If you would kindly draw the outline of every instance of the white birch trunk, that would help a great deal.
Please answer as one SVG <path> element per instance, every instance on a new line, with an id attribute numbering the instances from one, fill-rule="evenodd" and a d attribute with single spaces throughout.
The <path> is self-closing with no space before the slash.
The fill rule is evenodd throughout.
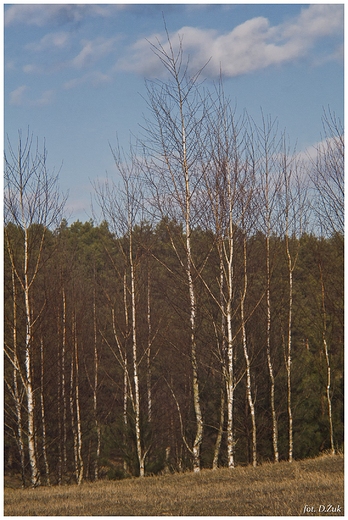
<path id="1" fill-rule="evenodd" d="M 93 405 L 95 425 L 97 438 L 97 442 L 95 458 L 94 465 L 94 480 L 98 480 L 99 467 L 99 463 L 101 444 L 101 430 L 98 419 L 97 397 L 98 383 L 98 376 L 99 364 L 97 342 L 97 326 L 96 303 L 96 299 L 95 288 L 94 291 L 93 309 L 94 329 L 94 375 L 93 398 Z"/>
<path id="2" fill-rule="evenodd" d="M 326 317 L 325 294 L 325 288 L 321 266 L 319 263 L 321 286 L 321 295 L 323 327 L 322 333 L 324 353 L 326 362 L 327 379 L 326 384 L 326 394 L 327 400 L 328 414 L 330 437 L 330 446 L 331 454 L 334 455 L 335 453 L 334 440 L 334 435 L 332 415 L 332 409 L 331 386 L 331 372 L 329 352 L 326 337 Z"/>
<path id="3" fill-rule="evenodd" d="M 17 369 L 14 367 L 13 374 L 13 378 L 15 405 L 17 421 L 17 431 L 19 452 L 20 458 L 22 487 L 25 488 L 25 453 L 23 435 L 23 428 L 22 424 L 23 424 L 21 404 L 21 400 L 18 387 Z"/>
<path id="4" fill-rule="evenodd" d="M 147 320 L 148 330 L 147 353 L 147 393 L 148 415 L 148 422 L 151 423 L 152 419 L 152 390 L 151 385 L 152 387 L 151 378 L 152 374 L 151 367 L 151 354 L 152 336 L 151 313 L 151 280 L 149 266 L 148 267 L 147 294 Z"/>
<path id="5" fill-rule="evenodd" d="M 285 365 L 286 363 L 287 381 L 287 402 L 289 439 L 288 458 L 289 462 L 292 462 L 293 458 L 293 423 L 291 399 L 292 396 L 291 381 L 292 347 L 292 318 L 293 296 L 293 268 L 290 251 L 288 229 L 288 216 L 287 214 L 286 231 L 286 235 L 285 239 L 286 243 L 286 251 L 288 262 L 289 288 L 288 286 L 289 294 L 288 322 L 287 347 Z"/>
<path id="6" fill-rule="evenodd" d="M 15 274 L 12 267 L 12 282 L 13 304 L 13 392 L 17 421 L 17 430 L 18 444 L 21 466 L 21 471 L 22 487 L 25 488 L 25 453 L 23 435 L 23 422 L 22 415 L 21 400 L 18 385 L 18 378 L 19 364 L 17 348 L 17 295 Z"/>
<path id="7" fill-rule="evenodd" d="M 40 346 L 41 348 L 40 352 L 41 356 L 41 369 L 40 394 L 41 410 L 42 432 L 42 446 L 43 458 L 45 467 L 46 481 L 46 485 L 51 486 L 50 477 L 50 472 L 47 454 L 46 424 L 45 410 L 44 395 L 44 348 L 43 339 L 41 338 Z"/>
<path id="8" fill-rule="evenodd" d="M 123 436 L 123 442 L 125 447 L 127 439 L 128 419 L 128 367 L 127 344 L 127 340 L 129 333 L 129 320 L 127 300 L 127 274 L 125 270 L 124 276 L 123 293 L 124 301 L 125 323 L 126 331 L 125 338 L 126 336 L 125 345 L 124 357 L 123 376 L 123 423 L 124 427 Z M 128 472 L 128 464 L 125 458 L 123 464 L 125 474 Z"/>
<path id="9" fill-rule="evenodd" d="M 79 391 L 79 366 L 78 349 L 78 345 L 76 325 L 76 317 L 74 314 L 73 318 L 74 344 L 75 368 L 75 395 L 76 417 L 76 423 L 77 433 L 76 437 L 77 443 L 77 483 L 79 486 L 82 482 L 83 478 L 84 465 L 82 455 L 82 430 L 80 410 Z"/>
<path id="10" fill-rule="evenodd" d="M 229 170 L 227 182 L 228 190 L 228 205 L 229 209 L 228 222 L 227 245 L 225 245 L 225 254 L 227 265 L 227 290 L 226 313 L 227 339 L 227 376 L 226 383 L 227 405 L 227 462 L 229 468 L 235 468 L 234 453 L 233 411 L 234 405 L 234 371 L 233 350 L 232 313 L 233 287 L 233 260 L 234 248 L 233 225 L 233 216 L 232 218 L 233 205 L 231 181 Z"/>
<path id="11" fill-rule="evenodd" d="M 266 334 L 266 348 L 267 362 L 270 381 L 270 399 L 272 422 L 272 438 L 274 462 L 279 462 L 278 437 L 278 424 L 275 405 L 275 380 L 271 348 L 271 328 L 272 324 L 271 299 L 271 269 L 270 240 L 272 228 L 272 218 L 274 209 L 274 204 L 280 187 L 279 182 L 280 178 L 274 169 L 272 175 L 272 167 L 274 167 L 273 158 L 278 155 L 278 146 L 276 143 L 276 131 L 270 118 L 266 121 L 263 117 L 263 126 L 260 132 L 260 139 L 261 151 L 264 157 L 264 185 L 261 186 L 264 193 L 266 238 L 266 311 L 267 315 Z M 273 221 L 275 223 L 274 216 Z"/>
<path id="12" fill-rule="evenodd" d="M 270 392 L 270 396 L 272 420 L 272 437 L 274 457 L 274 462 L 279 462 L 278 439 L 278 426 L 275 405 L 275 381 L 271 353 L 271 309 L 270 286 L 271 281 L 270 262 L 270 231 L 268 228 L 266 240 L 267 284 L 266 294 L 267 316 L 267 344 L 266 348 L 267 354 L 267 362 L 271 385 Z"/>
<path id="13" fill-rule="evenodd" d="M 189 289 L 190 305 L 190 317 L 191 339 L 191 353 L 193 396 L 196 421 L 196 434 L 192 448 L 193 458 L 193 468 L 194 472 L 200 472 L 200 453 L 203 436 L 203 422 L 200 401 L 198 372 L 197 357 L 196 334 L 196 303 L 194 286 L 192 274 L 193 268 L 191 252 L 191 245 L 190 212 L 190 196 L 188 175 L 186 172 L 186 240 L 187 262 L 187 276 Z"/>
<path id="14" fill-rule="evenodd" d="M 250 361 L 247 344 L 246 327 L 244 308 L 247 289 L 247 253 L 246 238 L 245 236 L 243 241 L 244 273 L 244 287 L 242 293 L 240 306 L 241 316 L 242 338 L 244 355 L 246 364 L 246 384 L 247 398 L 251 416 L 252 424 L 252 463 L 255 468 L 257 465 L 257 436 L 255 412 L 255 408 L 252 396 L 251 379 L 251 374 Z"/>
<path id="15" fill-rule="evenodd" d="M 129 222 L 129 258 L 130 266 L 131 288 L 132 327 L 133 372 L 134 392 L 135 422 L 136 444 L 137 453 L 139 465 L 139 477 L 145 477 L 145 466 L 144 462 L 145 457 L 142 450 L 141 428 L 140 417 L 140 404 L 139 381 L 138 369 L 137 348 L 136 317 L 136 307 L 135 284 L 135 274 L 133 258 L 133 253 L 132 234 L 131 225 Z"/>
<path id="16" fill-rule="evenodd" d="M 58 457 L 57 480 L 57 484 L 60 485 L 62 484 L 62 437 L 63 439 L 62 430 L 63 432 L 62 423 L 62 397 L 61 395 L 62 391 L 61 387 L 62 367 L 62 358 L 60 349 L 58 349 L 58 366 L 57 389 L 57 407 L 58 429 L 59 434 L 58 451 Z M 57 325 L 58 335 L 59 341 L 61 336 L 61 331 L 60 314 L 58 310 Z"/>
<path id="17" fill-rule="evenodd" d="M 75 471 L 75 479 L 77 483 L 79 476 L 78 457 L 78 445 L 77 434 L 75 413 L 74 400 L 74 391 L 75 369 L 75 358 L 74 353 L 72 353 L 71 360 L 70 383 L 70 393 L 69 397 L 70 409 L 71 422 L 73 438 L 74 467 Z"/>
<path id="18" fill-rule="evenodd" d="M 62 366 L 61 375 L 61 389 L 63 412 L 63 419 L 62 423 L 63 427 L 63 465 L 62 470 L 65 475 L 67 471 L 67 400 L 66 393 L 65 370 L 66 341 L 67 335 L 67 329 L 66 325 L 67 321 L 66 304 L 66 296 L 64 287 L 63 286 L 62 293 L 63 314 L 62 317 L 63 321 L 62 338 L 62 345 L 61 362 Z"/>
<path id="19" fill-rule="evenodd" d="M 182 165 L 185 184 L 185 213 L 186 251 L 186 260 L 187 264 L 186 271 L 189 291 L 190 309 L 191 348 L 192 380 L 193 397 L 196 420 L 196 434 L 192 448 L 193 460 L 193 468 L 194 472 L 200 472 L 200 454 L 203 437 L 203 421 L 200 400 L 198 371 L 197 356 L 196 333 L 196 301 L 194 284 L 193 279 L 193 266 L 191 246 L 191 199 L 190 178 L 187 161 L 186 150 L 186 137 L 185 122 L 183 110 L 183 101 L 181 97 L 181 89 L 178 83 L 179 102 L 180 104 L 181 130 L 183 161 Z"/>
<path id="20" fill-rule="evenodd" d="M 221 237 L 218 243 L 218 252 L 220 261 L 219 264 L 220 278 L 219 282 L 220 302 L 219 302 L 221 314 L 221 323 L 220 327 L 221 339 L 221 348 L 218 344 L 218 350 L 220 351 L 221 371 L 222 378 L 221 382 L 220 399 L 220 416 L 218 433 L 215 445 L 213 461 L 212 467 L 214 470 L 218 468 L 218 460 L 221 446 L 225 416 L 225 407 L 226 401 L 225 397 L 226 389 L 226 373 L 225 366 L 226 340 L 226 321 L 225 310 L 224 287 L 224 266 L 222 242 Z M 216 229 L 220 229 L 218 223 L 216 225 Z"/>
<path id="21" fill-rule="evenodd" d="M 288 459 L 291 463 L 293 459 L 293 429 L 292 396 L 291 371 L 292 365 L 292 324 L 293 302 L 293 275 L 296 265 L 298 257 L 300 244 L 299 239 L 302 233 L 302 221 L 304 208 L 306 204 L 306 187 L 302 180 L 300 181 L 298 176 L 293 180 L 293 170 L 296 174 L 296 165 L 293 167 L 289 162 L 284 142 L 284 153 L 282 163 L 282 167 L 284 174 L 285 200 L 285 245 L 288 268 L 288 290 L 289 292 L 288 317 L 287 345 L 285 362 L 287 374 L 287 401 L 288 417 L 289 439 L 289 448 Z M 297 241 L 296 250 L 292 252 L 291 243 Z"/>
<path id="22" fill-rule="evenodd" d="M 223 384 L 221 388 L 220 403 L 220 414 L 219 427 L 217 436 L 214 449 L 214 454 L 213 458 L 212 469 L 214 470 L 218 469 L 218 462 L 221 446 L 223 431 L 224 422 L 225 416 L 225 389 Z"/>
<path id="23" fill-rule="evenodd" d="M 35 405 L 33 388 L 32 383 L 32 330 L 30 297 L 29 292 L 30 292 L 29 273 L 29 259 L 28 244 L 29 240 L 28 235 L 28 231 L 25 227 L 24 232 L 24 295 L 25 305 L 26 325 L 25 348 L 25 360 L 26 382 L 27 403 L 28 423 L 28 448 L 31 471 L 31 483 L 33 487 L 40 485 L 40 474 L 37 462 L 35 443 L 35 422 L 34 418 L 35 412 Z"/>

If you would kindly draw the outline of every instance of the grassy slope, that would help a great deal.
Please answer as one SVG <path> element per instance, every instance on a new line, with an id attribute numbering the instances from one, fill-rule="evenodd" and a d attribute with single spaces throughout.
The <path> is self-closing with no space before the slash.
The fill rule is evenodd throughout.
<path id="1" fill-rule="evenodd" d="M 102 481 L 95 483 L 86 483 L 79 487 L 71 486 L 19 490 L 5 489 L 4 497 L 5 515 L 42 516 L 104 516 L 108 515 L 119 516 L 129 515 L 154 516 L 168 515 L 177 516 L 216 516 L 220 515 L 233 516 L 249 516 L 272 515 L 279 516 L 302 515 L 306 505 L 314 508 L 313 515 L 320 514 L 319 506 L 330 504 L 341 507 L 338 515 L 344 515 L 343 455 L 321 457 L 292 463 L 264 464 L 256 468 L 248 467 L 238 467 L 234 470 L 220 469 L 216 471 L 204 470 L 199 474 L 190 473 L 132 479 L 120 481 Z"/>

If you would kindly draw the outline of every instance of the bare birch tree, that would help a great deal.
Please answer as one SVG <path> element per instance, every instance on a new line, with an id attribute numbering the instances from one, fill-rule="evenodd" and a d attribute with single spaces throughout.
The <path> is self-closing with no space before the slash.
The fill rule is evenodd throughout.
<path id="1" fill-rule="evenodd" d="M 139 473 L 141 477 L 145 476 L 145 461 L 148 451 L 144 444 L 141 422 L 141 413 L 139 371 L 140 358 L 139 354 L 137 326 L 136 267 L 136 252 L 134 248 L 134 227 L 140 216 L 142 197 L 136 162 L 132 156 L 128 163 L 126 157 L 122 157 L 119 149 L 115 150 L 111 148 L 116 168 L 122 179 L 122 185 L 118 188 L 114 182 L 108 180 L 104 185 L 99 184 L 95 186 L 97 199 L 105 217 L 110 221 L 114 231 L 118 237 L 123 256 L 127 263 L 129 270 L 129 282 L 126 274 L 124 278 L 125 288 L 124 292 L 126 321 L 128 318 L 127 292 L 130 296 L 130 318 L 132 354 L 133 384 L 133 390 L 130 395 L 135 417 L 135 427 L 136 449 L 139 466 Z M 118 347 L 124 369 L 125 379 L 128 371 L 127 354 L 122 355 L 119 339 L 117 339 Z M 126 408 L 126 385 L 124 390 L 125 406 Z M 121 237 L 125 238 L 124 245 L 122 245 Z M 114 327 L 115 338 L 119 337 Z M 127 378 L 127 384 L 131 381 Z M 126 417 L 124 409 L 124 419 Z"/>
<path id="2" fill-rule="evenodd" d="M 25 360 L 23 374 L 23 381 L 26 394 L 28 423 L 27 429 L 29 458 L 31 471 L 31 483 L 33 487 L 40 485 L 40 474 L 36 446 L 35 405 L 35 398 L 32 374 L 32 363 L 34 338 L 33 334 L 34 326 L 42 311 L 34 309 L 31 295 L 42 261 L 46 232 L 49 227 L 58 224 L 64 203 L 57 189 L 57 176 L 49 173 L 47 166 L 47 152 L 45 147 L 40 151 L 38 142 L 34 143 L 33 138 L 29 133 L 24 138 L 20 131 L 17 148 L 13 148 L 9 140 L 5 158 L 4 191 L 5 232 L 6 245 L 12 268 L 18 283 L 24 302 L 26 329 L 24 342 L 21 346 L 24 352 Z M 22 247 L 22 255 L 18 255 L 13 238 L 7 231 L 10 221 L 21 231 Z"/>
<path id="3" fill-rule="evenodd" d="M 342 123 L 330 110 L 324 111 L 323 120 L 324 138 L 317 148 L 316 159 L 312 162 L 311 179 L 315 188 L 315 207 L 321 234 L 331 234 L 336 233 L 344 237 L 344 131 Z M 319 266 L 321 290 L 322 337 L 326 366 L 326 393 L 330 434 L 330 447 L 331 453 L 335 453 L 333 429 L 332 408 L 331 371 L 329 349 L 327 338 L 326 290 L 322 266 L 319 259 Z"/>
<path id="4" fill-rule="evenodd" d="M 258 216 L 256 201 L 258 197 L 256 186 L 256 178 L 255 173 L 257 161 L 253 148 L 253 140 L 251 135 L 248 144 L 249 151 L 241 176 L 239 191 L 241 221 L 240 225 L 242 234 L 242 248 L 243 280 L 240 299 L 240 312 L 242 341 L 246 372 L 246 389 L 247 399 L 251 417 L 252 429 L 252 463 L 255 468 L 257 465 L 257 433 L 255 403 L 256 398 L 253 393 L 252 383 L 251 368 L 252 363 L 249 343 L 247 333 L 247 326 L 248 316 L 246 312 L 246 300 L 248 288 L 248 236 Z"/>
<path id="5" fill-rule="evenodd" d="M 206 288 L 220 310 L 222 338 L 220 351 L 222 372 L 225 380 L 227 417 L 226 431 L 227 435 L 227 463 L 229 468 L 233 468 L 235 464 L 234 451 L 235 446 L 234 431 L 234 403 L 235 389 L 240 377 L 235 371 L 236 338 L 239 332 L 234 326 L 234 318 L 238 309 L 234 304 L 235 294 L 235 233 L 242 220 L 245 209 L 241 205 L 241 189 L 245 180 L 243 169 L 245 165 L 245 157 L 247 137 L 245 130 L 245 117 L 237 118 L 231 107 L 229 100 L 225 98 L 223 87 L 220 81 L 216 99 L 210 98 L 211 109 L 208 119 L 210 142 L 210 159 L 204 170 L 204 180 L 208 203 L 206 213 L 214 230 L 219 258 L 220 271 L 218 283 L 219 287 L 219 295 L 214 295 L 212 289 L 203 281 Z"/>
<path id="6" fill-rule="evenodd" d="M 277 202 L 280 191 L 281 178 L 278 167 L 278 163 L 280 140 L 277 129 L 277 123 L 270 118 L 262 116 L 262 124 L 258 129 L 258 145 L 260 156 L 258 162 L 258 169 L 260 180 L 260 200 L 262 207 L 259 212 L 261 220 L 261 227 L 264 231 L 266 244 L 266 310 L 267 315 L 266 336 L 266 345 L 267 363 L 270 381 L 270 399 L 272 422 L 272 438 L 274 459 L 275 463 L 279 461 L 278 436 L 278 423 L 275 402 L 275 373 L 272 349 L 271 333 L 272 327 L 272 309 L 271 294 L 272 274 L 275 252 L 271 250 L 271 236 L 276 234 L 278 211 Z"/>
<path id="7" fill-rule="evenodd" d="M 315 207 L 321 232 L 330 234 L 335 233 L 339 233 L 343 235 L 344 231 L 344 132 L 342 122 L 330 111 L 324 113 L 323 120 L 324 138 L 318 146 L 316 156 L 312 163 L 311 178 L 315 188 Z"/>
<path id="8" fill-rule="evenodd" d="M 305 209 L 307 193 L 307 188 L 304 178 L 300 176 L 299 162 L 295 155 L 289 153 L 284 136 L 280 164 L 283 177 L 284 219 L 284 229 L 285 251 L 287 263 L 288 279 L 288 295 L 287 324 L 285 337 L 283 338 L 284 358 L 287 377 L 287 402 L 289 443 L 288 450 L 288 459 L 291 463 L 293 459 L 293 419 L 292 396 L 292 363 L 293 321 L 293 279 L 299 253 L 299 239 L 303 231 L 305 222 Z"/>
<path id="9" fill-rule="evenodd" d="M 184 60 L 181 40 L 176 51 L 167 32 L 167 42 L 163 44 L 159 41 L 152 48 L 170 78 L 166 81 L 147 82 L 148 104 L 152 118 L 146 121 L 144 146 L 145 158 L 143 166 L 152 192 L 151 199 L 159 217 L 169 216 L 183 224 L 185 240 L 183 245 L 184 255 L 179 251 L 173 239 L 171 243 L 180 263 L 186 279 L 189 301 L 190 357 L 192 372 L 192 389 L 196 428 L 196 433 L 190 451 L 192 455 L 194 472 L 200 471 L 200 459 L 203 436 L 203 425 L 198 368 L 196 323 L 197 317 L 197 307 L 195 281 L 195 270 L 192 247 L 192 231 L 197 220 L 197 208 L 194 201 L 197 194 L 202 173 L 202 159 L 206 152 L 204 146 L 206 133 L 205 118 L 206 105 L 201 98 L 198 88 L 199 72 L 190 76 L 187 64 Z"/>

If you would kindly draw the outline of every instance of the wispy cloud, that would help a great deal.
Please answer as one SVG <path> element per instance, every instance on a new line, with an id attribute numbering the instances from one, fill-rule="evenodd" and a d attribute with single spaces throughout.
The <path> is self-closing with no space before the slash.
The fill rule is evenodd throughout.
<path id="1" fill-rule="evenodd" d="M 272 26 L 267 18 L 259 17 L 248 20 L 236 27 L 230 32 L 226 34 L 220 34 L 215 30 L 204 30 L 193 27 L 184 27 L 170 36 L 174 48 L 178 49 L 180 39 L 182 39 L 185 53 L 190 56 L 190 66 L 196 70 L 206 65 L 205 74 L 209 76 L 219 75 L 221 68 L 224 75 L 231 77 L 263 69 L 270 66 L 284 64 L 307 56 L 318 40 L 341 33 L 343 36 L 343 7 L 339 5 L 325 4 L 316 4 L 303 9 L 298 16 L 282 24 Z M 154 43 L 160 42 L 164 49 L 168 51 L 168 44 L 163 34 L 154 34 L 147 39 L 138 40 L 131 48 L 129 54 L 117 63 L 118 68 L 149 76 L 160 75 L 163 70 L 159 61 L 151 50 L 148 40 Z"/>
<path id="2" fill-rule="evenodd" d="M 106 39 L 102 37 L 100 37 L 93 40 L 86 40 L 82 41 L 82 48 L 80 52 L 72 59 L 70 63 L 72 67 L 77 68 L 84 68 L 92 65 L 96 62 L 110 53 L 115 50 L 115 44 L 118 38 L 110 38 Z"/>
<path id="3" fill-rule="evenodd" d="M 46 64 L 42 64 L 42 59 L 39 63 L 29 62 L 22 66 L 22 70 L 27 74 L 50 75 L 64 70 L 87 71 L 80 77 L 67 80 L 63 85 L 65 89 L 70 89 L 88 83 L 95 87 L 107 83 L 112 80 L 109 74 L 94 69 L 96 64 L 100 67 L 101 61 L 110 54 L 116 51 L 116 44 L 120 37 L 113 37 L 109 38 L 99 37 L 88 40 L 86 39 L 79 42 L 71 42 L 72 38 L 67 32 L 48 33 L 39 41 L 35 43 L 31 43 L 26 46 L 26 50 L 37 52 L 45 52 L 45 58 Z M 65 53 L 59 53 L 71 44 L 80 48 L 72 59 Z M 54 55 L 52 50 L 57 51 Z"/>
<path id="4" fill-rule="evenodd" d="M 34 25 L 40 27 L 47 25 L 63 25 L 67 23 L 75 23 L 80 22 L 85 18 L 89 16 L 98 17 L 107 17 L 123 8 L 123 6 L 118 4 L 110 5 L 86 4 L 14 4 L 5 9 L 4 20 L 6 26 L 22 24 L 29 25 Z"/>
<path id="5" fill-rule="evenodd" d="M 69 33 L 64 31 L 56 32 L 46 34 L 39 42 L 34 42 L 28 43 L 25 47 L 25 49 L 31 51 L 36 52 L 40 52 L 49 50 L 53 48 L 60 49 L 65 48 L 68 44 L 71 37 Z"/>
<path id="6" fill-rule="evenodd" d="M 110 75 L 103 73 L 99 71 L 92 71 L 87 73 L 80 77 L 71 79 L 65 82 L 63 86 L 64 89 L 69 90 L 77 87 L 81 85 L 88 84 L 92 85 L 94 87 L 98 87 L 112 81 L 112 77 Z"/>
<path id="7" fill-rule="evenodd" d="M 16 106 L 20 106 L 22 105 L 24 101 L 24 97 L 25 93 L 28 89 L 28 87 L 24 85 L 22 85 L 17 88 L 10 93 L 10 104 Z"/>
<path id="8" fill-rule="evenodd" d="M 41 93 L 40 97 L 34 99 L 28 96 L 30 89 L 27 85 L 21 85 L 21 86 L 12 91 L 9 96 L 9 100 L 10 104 L 14 106 L 18 106 L 42 107 L 51 104 L 54 98 L 54 90 L 50 89 L 45 91 Z"/>
<path id="9" fill-rule="evenodd" d="M 42 67 L 38 65 L 31 63 L 23 66 L 23 72 L 25 72 L 27 74 L 42 74 L 44 71 Z"/>

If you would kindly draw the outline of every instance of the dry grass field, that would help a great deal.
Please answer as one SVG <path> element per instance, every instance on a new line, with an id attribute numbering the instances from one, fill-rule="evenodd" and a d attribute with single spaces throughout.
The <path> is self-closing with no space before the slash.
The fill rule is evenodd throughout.
<path id="1" fill-rule="evenodd" d="M 177 516 L 300 516 L 304 515 L 321 516 L 344 516 L 344 460 L 342 455 L 331 456 L 326 455 L 319 458 L 295 461 L 291 464 L 284 462 L 277 464 L 264 464 L 256 468 L 248 467 L 238 467 L 234 469 L 204 470 L 197 474 L 190 473 L 148 477 L 117 481 L 102 481 L 95 483 L 86 483 L 80 486 L 46 487 L 25 490 L 5 488 L 4 497 L 4 515 L 9 516 L 158 516 L 166 515 Z"/>

